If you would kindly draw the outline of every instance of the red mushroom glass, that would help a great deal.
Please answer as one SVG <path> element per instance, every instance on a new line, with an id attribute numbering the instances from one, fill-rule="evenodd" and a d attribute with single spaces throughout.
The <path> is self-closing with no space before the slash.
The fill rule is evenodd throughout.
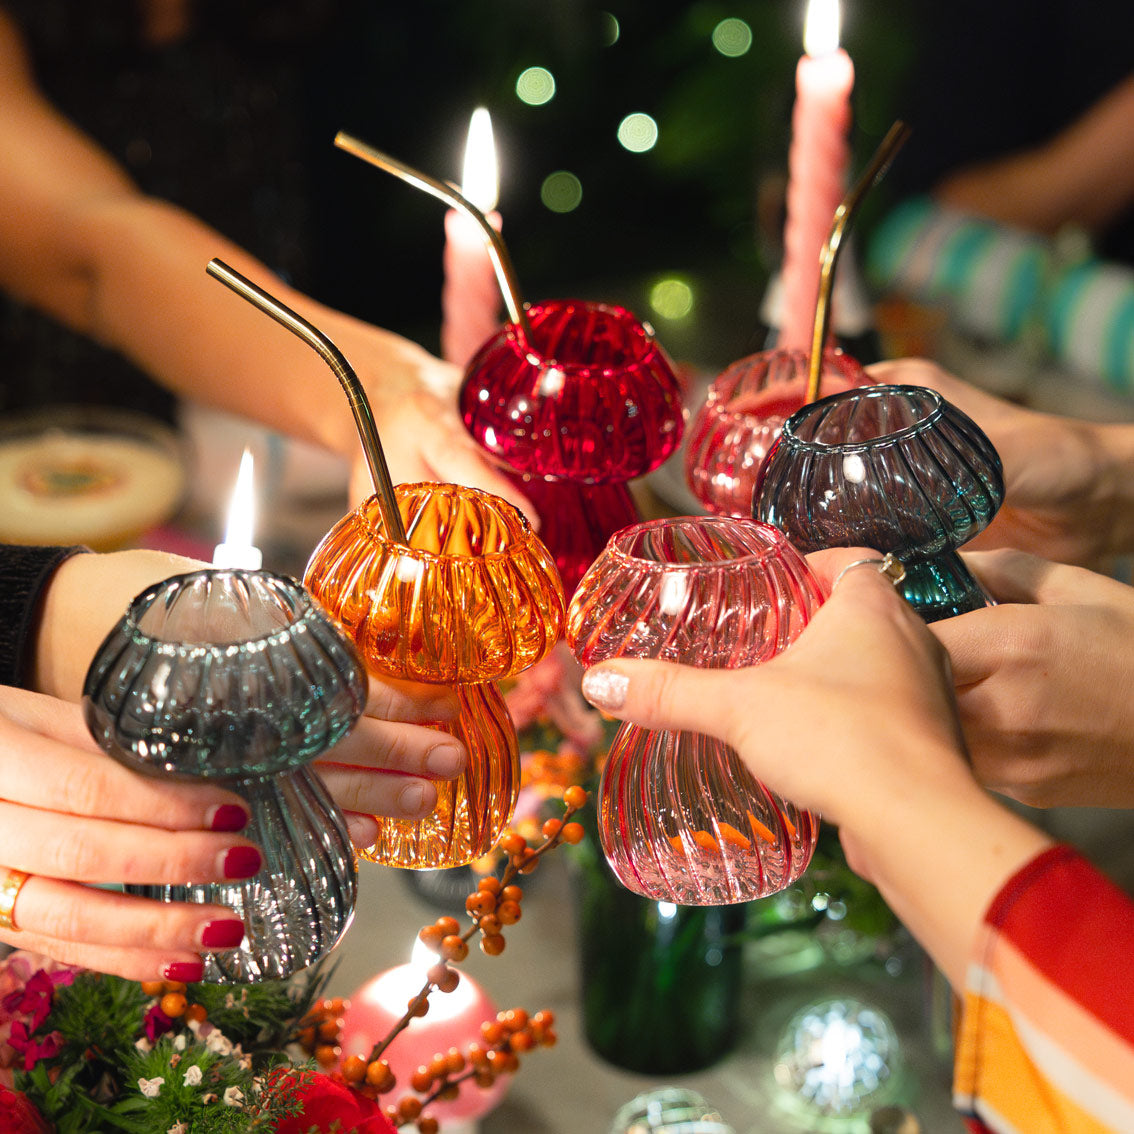
<path id="1" fill-rule="evenodd" d="M 797 637 L 822 601 L 821 589 L 801 557 L 779 531 L 767 525 L 734 519 L 687 517 L 646 522 L 616 533 L 580 583 L 568 609 L 567 640 L 584 666 L 617 656 L 655 658 L 708 668 L 729 668 L 756 665 L 780 653 Z M 703 735 L 621 725 L 604 768 L 598 800 L 600 839 L 609 864 L 625 886 L 646 897 L 691 905 L 718 905 L 758 899 L 792 884 L 810 863 L 818 830 L 818 818 L 776 795 L 754 778 L 734 749 Z"/>

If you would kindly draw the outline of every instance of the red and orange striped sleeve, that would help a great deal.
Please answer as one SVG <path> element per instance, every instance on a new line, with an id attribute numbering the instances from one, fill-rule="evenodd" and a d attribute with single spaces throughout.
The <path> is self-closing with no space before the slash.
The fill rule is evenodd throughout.
<path id="1" fill-rule="evenodd" d="M 1134 1131 L 1134 903 L 1070 847 L 1059 845 L 1044 851 L 1009 879 L 989 908 L 967 972 L 954 1072 L 954 1103 L 973 1130 L 1012 1134 L 1097 1134 Z"/>

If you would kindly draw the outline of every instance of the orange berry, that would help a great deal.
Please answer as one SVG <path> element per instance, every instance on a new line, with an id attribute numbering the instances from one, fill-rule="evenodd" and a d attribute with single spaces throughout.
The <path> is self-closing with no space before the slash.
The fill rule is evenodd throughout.
<path id="1" fill-rule="evenodd" d="M 187 986 L 184 982 L 176 981 L 162 981 L 164 992 L 181 993 L 186 992 Z"/>
<path id="2" fill-rule="evenodd" d="M 429 968 L 427 975 L 428 980 L 442 993 L 450 993 L 456 989 L 460 980 L 460 973 L 441 962 Z"/>
<path id="3" fill-rule="evenodd" d="M 557 1035 L 552 1029 L 546 1029 L 543 1034 L 540 1041 L 542 1046 L 551 1047 L 555 1045 L 557 1041 Z"/>
<path id="4" fill-rule="evenodd" d="M 437 953 L 441 941 L 445 935 L 437 925 L 431 925 L 422 928 L 418 935 L 419 939 L 426 947 Z"/>
<path id="5" fill-rule="evenodd" d="M 366 1075 L 367 1067 L 367 1060 L 361 1056 L 353 1055 L 343 1061 L 341 1070 L 344 1079 L 350 1083 L 357 1083 L 363 1081 Z"/>
<path id="6" fill-rule="evenodd" d="M 506 944 L 506 940 L 502 934 L 486 934 L 482 936 L 480 943 L 480 948 L 486 955 L 493 956 L 498 956 L 504 951 Z"/>
<path id="7" fill-rule="evenodd" d="M 186 995 L 179 992 L 169 992 L 162 996 L 160 1003 L 161 1011 L 172 1020 L 182 1016 L 188 1007 Z"/>
<path id="8" fill-rule="evenodd" d="M 562 820 L 557 818 L 549 818 L 544 823 L 541 829 L 543 836 L 547 839 L 552 839 L 559 834 L 563 826 Z"/>
<path id="9" fill-rule="evenodd" d="M 460 924 L 457 919 L 451 916 L 444 916 L 437 919 L 435 924 L 441 931 L 443 936 L 450 936 L 459 933 L 461 928 Z"/>
<path id="10" fill-rule="evenodd" d="M 396 1080 L 386 1060 L 380 1059 L 368 1063 L 365 1072 L 365 1080 L 368 1085 L 375 1088 L 381 1093 L 390 1090 L 396 1084 Z"/>
<path id="11" fill-rule="evenodd" d="M 449 1049 L 445 1056 L 447 1072 L 451 1075 L 457 1075 L 466 1068 L 466 1060 L 465 1056 L 459 1049 L 454 1047 Z"/>
<path id="12" fill-rule="evenodd" d="M 454 934 L 445 937 L 442 941 L 440 951 L 442 957 L 449 961 L 462 961 L 468 956 L 468 943 L 458 935 Z"/>
<path id="13" fill-rule="evenodd" d="M 417 1121 L 417 1127 L 420 1134 L 438 1134 L 439 1130 L 439 1123 L 437 1119 L 432 1116 L 426 1115 L 421 1115 Z"/>
<path id="14" fill-rule="evenodd" d="M 501 888 L 501 883 L 499 879 L 493 875 L 489 875 L 479 880 L 478 885 L 478 890 L 484 892 L 495 894 L 499 892 Z"/>
<path id="15" fill-rule="evenodd" d="M 301 1029 L 298 1035 L 299 1041 L 303 1047 L 309 1051 L 313 1050 L 315 1043 L 316 1036 L 314 1027 L 309 1026 Z"/>
<path id="16" fill-rule="evenodd" d="M 529 1020 L 528 1012 L 522 1008 L 514 1008 L 508 1010 L 503 1013 L 503 1022 L 509 1030 L 514 1031 L 527 1027 Z"/>
<path id="17" fill-rule="evenodd" d="M 207 1011 L 204 1005 L 194 1003 L 188 1006 L 185 1013 L 185 1020 L 190 1021 L 203 1022 L 207 1017 Z"/>
<path id="18" fill-rule="evenodd" d="M 164 985 L 164 981 L 143 981 L 141 985 L 142 992 L 146 995 L 152 997 L 156 997 L 161 995 L 166 991 Z"/>
<path id="19" fill-rule="evenodd" d="M 517 832 L 508 830 L 501 837 L 498 844 L 503 852 L 513 857 L 522 854 L 527 848 L 527 840 Z"/>
<path id="20" fill-rule="evenodd" d="M 563 800 L 567 807 L 573 810 L 577 810 L 586 804 L 588 798 L 588 794 L 581 786 L 573 785 L 564 790 Z"/>
<path id="21" fill-rule="evenodd" d="M 514 924 L 519 921 L 522 915 L 521 907 L 519 903 L 514 901 L 505 901 L 500 903 L 497 909 L 497 916 L 503 925 L 509 925 Z"/>
<path id="22" fill-rule="evenodd" d="M 314 1053 L 316 1061 L 322 1066 L 327 1067 L 333 1066 L 338 1060 L 341 1050 L 337 1045 L 326 1044 L 316 1045 Z"/>
<path id="23" fill-rule="evenodd" d="M 398 1111 L 400 1116 L 405 1120 L 412 1121 L 421 1114 L 422 1106 L 421 1100 L 414 1096 L 406 1095 L 398 1102 Z"/>
<path id="24" fill-rule="evenodd" d="M 514 1033 L 509 1040 L 509 1045 L 512 1050 L 516 1052 L 524 1052 L 532 1049 L 535 1044 L 535 1040 L 531 1032 L 527 1030 L 521 1030 Z"/>
<path id="25" fill-rule="evenodd" d="M 478 922 L 478 927 L 483 935 L 488 936 L 499 934 L 502 924 L 498 916 L 494 913 L 481 917 Z"/>
<path id="26" fill-rule="evenodd" d="M 491 913 L 496 905 L 496 895 L 483 891 L 479 891 L 468 896 L 465 903 L 465 907 L 468 914 L 475 918 Z"/>
<path id="27" fill-rule="evenodd" d="M 422 1017 L 428 1013 L 429 1007 L 429 1001 L 427 997 L 423 997 L 419 1001 L 418 997 L 412 997 L 407 1003 L 407 1009 L 410 1009 L 412 1017 Z"/>
<path id="28" fill-rule="evenodd" d="M 523 887 L 513 884 L 504 887 L 501 893 L 501 898 L 506 901 L 520 902 L 523 897 Z"/>
<path id="29" fill-rule="evenodd" d="M 422 1066 L 417 1069 L 411 1077 L 410 1084 L 414 1091 L 420 1093 L 424 1093 L 428 1092 L 432 1085 L 434 1077 L 429 1067 Z"/>
<path id="30" fill-rule="evenodd" d="M 576 845 L 581 842 L 585 835 L 584 827 L 579 823 L 575 822 L 569 822 L 563 827 L 561 836 L 563 842 L 572 845 Z"/>
<path id="31" fill-rule="evenodd" d="M 531 1019 L 531 1023 L 546 1027 L 554 1026 L 555 1018 L 554 1011 L 543 1009 L 535 1013 Z"/>
<path id="32" fill-rule="evenodd" d="M 341 997 L 336 997 L 324 1002 L 330 1013 L 336 1016 L 341 1016 L 347 1006 L 347 1002 Z"/>
<path id="33" fill-rule="evenodd" d="M 494 1083 L 496 1078 L 495 1073 L 491 1068 L 487 1067 L 478 1067 L 474 1073 L 473 1078 L 476 1085 L 482 1089 L 490 1088 Z"/>
<path id="34" fill-rule="evenodd" d="M 318 1026 L 316 1030 L 319 1038 L 328 1041 L 334 1040 L 338 1036 L 341 1026 L 341 1020 L 333 1018 L 326 1018 Z"/>
<path id="35" fill-rule="evenodd" d="M 502 1042 L 506 1037 L 506 1031 L 503 1025 L 498 1021 L 484 1021 L 481 1026 L 481 1032 L 484 1039 L 490 1046 L 494 1046 Z"/>

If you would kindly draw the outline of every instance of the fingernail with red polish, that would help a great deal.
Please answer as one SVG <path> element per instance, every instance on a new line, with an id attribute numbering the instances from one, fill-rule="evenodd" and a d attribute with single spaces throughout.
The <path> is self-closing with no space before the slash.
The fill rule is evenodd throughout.
<path id="1" fill-rule="evenodd" d="M 245 932 L 243 922 L 237 919 L 218 919 L 205 924 L 200 933 L 200 943 L 202 947 L 212 949 L 233 948 L 240 945 L 243 940 Z"/>
<path id="2" fill-rule="evenodd" d="M 260 871 L 263 861 L 261 853 L 255 846 L 242 845 L 232 847 L 223 854 L 221 863 L 223 876 L 227 879 L 243 879 L 252 877 Z"/>
<path id="3" fill-rule="evenodd" d="M 243 808 L 235 804 L 220 804 L 211 809 L 206 818 L 210 829 L 214 831 L 233 832 L 241 830 L 246 826 L 249 820 L 249 813 Z"/>
<path id="4" fill-rule="evenodd" d="M 165 966 L 162 971 L 163 979 L 187 983 L 193 983 L 201 980 L 204 972 L 204 962 L 174 962 Z"/>

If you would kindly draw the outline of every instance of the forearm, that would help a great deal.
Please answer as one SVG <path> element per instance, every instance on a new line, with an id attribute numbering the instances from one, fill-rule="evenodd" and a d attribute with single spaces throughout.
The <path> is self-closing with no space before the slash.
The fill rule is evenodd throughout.
<path id="1" fill-rule="evenodd" d="M 1134 554 L 1134 424 L 1118 423 L 1083 423 L 1100 463 L 1094 491 L 1109 511 L 1110 521 L 1104 534 L 1109 553 L 1117 556 Z"/>
<path id="2" fill-rule="evenodd" d="M 204 566 L 199 562 L 160 552 L 139 550 L 105 554 L 77 555 L 65 561 L 55 572 L 43 596 L 31 660 L 29 688 L 73 702 L 80 699 L 87 669 L 103 639 L 126 610 L 133 598 L 152 584 L 173 575 L 185 573 Z"/>
<path id="3" fill-rule="evenodd" d="M 841 830 L 852 866 L 870 878 L 896 913 L 958 990 L 962 987 L 965 970 L 989 905 L 1015 871 L 1052 843 L 1049 838 L 993 801 L 962 771 L 961 776 L 946 770 L 896 780 L 876 781 L 861 795 L 866 804 Z M 913 745 L 907 755 L 910 763 L 947 770 L 946 761 L 935 765 L 921 759 Z"/>

